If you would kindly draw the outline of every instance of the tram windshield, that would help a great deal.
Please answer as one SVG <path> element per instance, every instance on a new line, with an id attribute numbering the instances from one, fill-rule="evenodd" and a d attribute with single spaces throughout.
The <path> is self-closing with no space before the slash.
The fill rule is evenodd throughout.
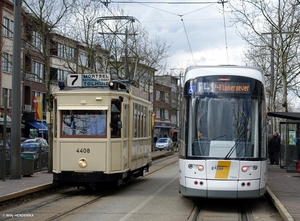
<path id="1" fill-rule="evenodd" d="M 239 86 L 244 87 L 245 91 L 234 92 L 236 93 L 226 91 L 224 84 L 217 83 L 220 88 L 215 91 L 208 92 L 201 89 L 206 87 L 203 83 L 199 86 L 202 79 L 197 80 L 198 87 L 193 88 L 199 91 L 198 93 L 194 91 L 192 96 L 186 96 L 187 102 L 186 112 L 188 129 L 187 138 L 187 156 L 192 157 L 201 157 L 225 159 L 229 159 L 256 158 L 260 157 L 260 144 L 262 125 L 261 127 L 262 106 L 262 99 L 259 90 L 250 90 L 255 84 L 255 79 L 250 83 L 238 83 Z M 237 87 L 237 83 L 227 84 L 226 85 Z M 216 86 L 210 83 L 211 88 Z M 222 91 L 218 90 L 223 87 Z M 262 88 L 261 84 L 259 87 Z"/>
<path id="2" fill-rule="evenodd" d="M 65 135 L 75 135 L 98 136 L 105 136 L 106 134 L 107 115 L 107 111 L 105 110 L 71 110 L 73 111 L 67 110 L 63 110 L 62 113 L 62 134 Z"/>

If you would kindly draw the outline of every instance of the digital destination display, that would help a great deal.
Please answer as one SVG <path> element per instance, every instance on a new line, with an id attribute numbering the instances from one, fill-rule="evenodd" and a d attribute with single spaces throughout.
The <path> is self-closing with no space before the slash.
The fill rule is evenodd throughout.
<path id="1" fill-rule="evenodd" d="M 241 83 L 231 82 L 228 82 L 224 83 L 213 83 L 213 91 L 216 92 L 243 92 L 247 93 L 250 92 L 250 83 Z"/>
<path id="2" fill-rule="evenodd" d="M 250 82 L 232 82 L 226 81 L 228 82 L 197 82 L 197 87 L 193 86 L 190 86 L 188 93 L 188 94 L 197 93 L 195 94 L 211 93 L 215 94 L 226 93 L 243 93 L 248 94 L 251 92 L 250 87 Z"/>

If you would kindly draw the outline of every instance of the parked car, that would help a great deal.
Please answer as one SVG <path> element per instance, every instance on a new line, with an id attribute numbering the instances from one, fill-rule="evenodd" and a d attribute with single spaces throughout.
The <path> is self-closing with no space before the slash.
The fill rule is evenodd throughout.
<path id="1" fill-rule="evenodd" d="M 45 167 L 48 167 L 48 160 L 49 146 L 47 142 L 44 138 L 34 138 L 32 139 L 27 139 L 21 143 L 21 151 L 23 155 L 23 156 L 27 154 L 33 154 L 34 162 L 34 170 L 40 170 Z"/>
<path id="2" fill-rule="evenodd" d="M 163 138 L 159 138 L 156 143 L 155 145 L 155 149 L 156 151 L 158 150 L 162 151 L 163 150 L 168 150 L 168 151 L 173 148 L 172 140 L 170 138 L 164 137 Z"/>

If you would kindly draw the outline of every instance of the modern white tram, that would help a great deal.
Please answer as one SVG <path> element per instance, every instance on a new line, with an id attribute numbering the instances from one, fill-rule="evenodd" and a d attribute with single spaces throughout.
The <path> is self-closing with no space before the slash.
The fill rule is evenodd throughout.
<path id="1" fill-rule="evenodd" d="M 110 82 L 111 86 L 106 85 L 98 87 L 65 88 L 61 83 L 61 89 L 54 93 L 53 112 L 54 125 L 53 130 L 54 135 L 53 140 L 53 182 L 67 184 L 75 186 L 88 186 L 93 188 L 102 183 L 114 182 L 119 185 L 139 176 L 143 176 L 144 172 L 148 170 L 152 163 L 151 154 L 151 126 L 152 106 L 149 101 L 146 93 L 132 86 L 128 87 L 125 83 L 120 83 L 116 82 Z M 98 84 L 92 82 L 88 85 Z"/>
<path id="2" fill-rule="evenodd" d="M 185 74 L 182 103 L 180 110 L 181 116 L 179 160 L 179 191 L 182 195 L 190 197 L 215 198 L 255 198 L 263 196 L 266 191 L 267 173 L 267 130 L 264 79 L 262 72 L 259 68 L 223 65 L 219 66 L 196 66 L 188 67 Z"/>

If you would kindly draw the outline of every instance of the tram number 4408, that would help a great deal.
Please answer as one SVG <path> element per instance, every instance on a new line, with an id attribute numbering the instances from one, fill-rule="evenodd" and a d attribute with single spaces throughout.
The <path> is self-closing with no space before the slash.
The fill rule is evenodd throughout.
<path id="1" fill-rule="evenodd" d="M 78 153 L 90 153 L 90 148 L 79 148 L 75 151 Z"/>

